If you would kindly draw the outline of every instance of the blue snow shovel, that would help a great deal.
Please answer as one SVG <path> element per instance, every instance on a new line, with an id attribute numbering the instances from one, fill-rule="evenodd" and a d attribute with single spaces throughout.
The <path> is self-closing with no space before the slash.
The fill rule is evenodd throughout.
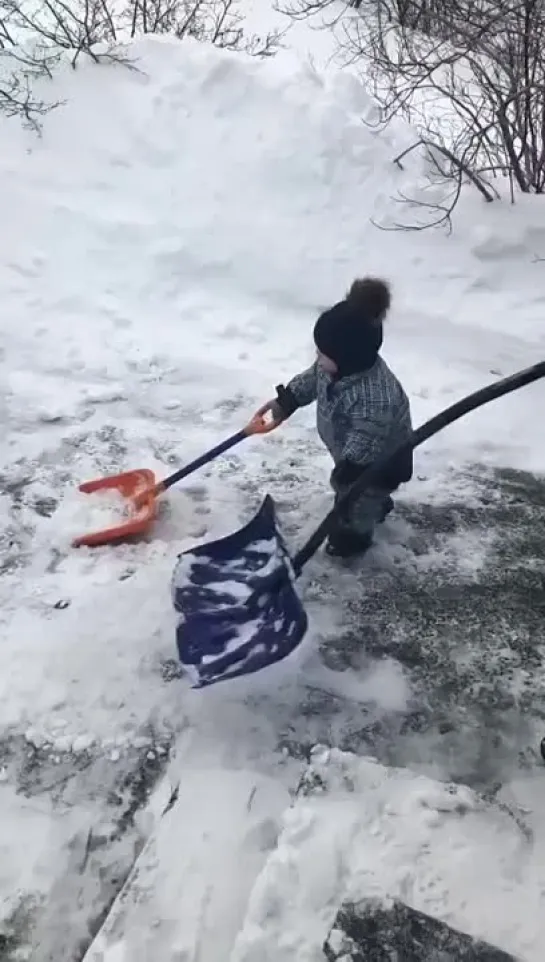
<path id="1" fill-rule="evenodd" d="M 290 556 L 278 526 L 274 503 L 270 496 L 266 496 L 258 512 L 246 526 L 224 538 L 186 551 L 179 556 L 172 579 L 172 598 L 178 618 L 176 637 L 180 661 L 196 688 L 258 671 L 283 659 L 297 648 L 308 629 L 308 618 L 294 585 L 304 566 L 319 548 L 327 536 L 339 508 L 343 508 L 377 480 L 384 468 L 406 448 L 413 449 L 452 423 L 480 406 L 529 384 L 545 376 L 545 361 L 481 389 L 444 410 L 414 431 L 411 440 L 392 456 L 366 470 L 338 502 L 294 557 Z"/>

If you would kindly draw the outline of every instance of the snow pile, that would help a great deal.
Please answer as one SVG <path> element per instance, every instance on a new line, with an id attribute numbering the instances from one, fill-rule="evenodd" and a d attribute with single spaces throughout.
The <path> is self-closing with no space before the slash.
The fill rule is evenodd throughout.
<path id="1" fill-rule="evenodd" d="M 280 783 L 249 770 L 204 767 L 182 772 L 176 803 L 164 816 L 139 859 L 129 884 L 117 901 L 103 929 L 85 956 L 84 962 L 149 962 L 153 959 L 201 958 L 212 961 L 227 960 L 241 924 L 252 885 L 276 839 L 280 815 L 289 803 L 289 795 Z"/>
<path id="2" fill-rule="evenodd" d="M 475 936 L 486 939 L 528 962 L 540 962 L 543 952 L 545 893 L 544 838 L 532 846 L 510 815 L 483 803 L 466 787 L 438 783 L 403 769 L 387 769 L 374 760 L 316 747 L 299 796 L 284 816 L 282 833 L 253 890 L 244 925 L 229 962 L 313 962 L 321 957 L 320 950 L 342 901 L 397 898 Z"/>
<path id="3" fill-rule="evenodd" d="M 55 522 L 66 534 L 70 541 L 78 536 L 103 530 L 112 527 L 116 527 L 125 522 L 135 514 L 130 502 L 119 491 L 111 490 L 102 490 L 89 494 L 75 492 L 73 497 L 66 497 L 55 515 Z"/>

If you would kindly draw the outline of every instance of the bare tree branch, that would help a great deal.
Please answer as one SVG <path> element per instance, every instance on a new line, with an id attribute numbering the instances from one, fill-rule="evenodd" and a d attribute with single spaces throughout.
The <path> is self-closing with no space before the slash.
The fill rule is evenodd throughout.
<path id="1" fill-rule="evenodd" d="M 19 66 L 20 62 L 17 57 L 13 59 L 18 68 L 10 71 L 12 57 L 3 49 L 0 53 L 0 64 L 3 68 L 7 68 L 6 75 L 0 84 L 0 112 L 8 117 L 18 117 L 23 120 L 23 125 L 39 135 L 41 131 L 41 118 L 56 107 L 58 103 L 47 104 L 32 95 L 30 74 L 28 68 L 28 61 L 23 62 L 24 70 Z M 50 69 L 50 64 L 46 61 L 44 67 L 46 74 Z M 37 65 L 32 65 L 33 69 L 38 69 Z"/>
<path id="2" fill-rule="evenodd" d="M 233 50 L 240 50 L 259 57 L 273 56 L 282 45 L 283 36 L 286 31 L 272 31 L 263 36 L 254 35 L 246 35 L 243 18 L 238 0 L 130 0 L 123 14 L 123 21 L 128 24 L 132 38 L 140 33 L 171 34 L 181 39 L 189 37 L 221 47 Z"/>
<path id="3" fill-rule="evenodd" d="M 0 0 L 0 112 L 10 117 L 19 116 L 26 125 L 39 133 L 41 118 L 58 104 L 48 104 L 33 96 L 32 91 L 37 79 L 45 77 L 51 79 L 55 68 L 62 58 L 67 59 L 75 70 L 82 56 L 97 63 L 119 64 L 133 70 L 137 69 L 128 51 L 117 40 L 128 28 L 131 37 L 149 33 L 171 34 L 181 40 L 186 36 L 233 50 L 242 50 L 258 57 L 272 57 L 281 46 L 284 32 L 274 31 L 262 36 L 245 33 L 243 18 L 236 0 L 125 0 L 121 8 L 110 4 L 110 0 L 42 0 L 38 5 L 32 0 Z"/>
<path id="4" fill-rule="evenodd" d="M 421 138 L 414 144 L 405 150 L 394 158 L 393 162 L 402 169 L 401 160 L 420 145 L 428 148 L 431 157 L 433 157 L 433 152 L 437 151 L 442 154 L 464 175 L 468 178 L 479 191 L 487 202 L 490 203 L 495 199 L 491 191 L 482 181 L 477 174 L 468 167 L 464 160 L 457 157 L 445 146 Z"/>
<path id="5" fill-rule="evenodd" d="M 413 125 L 435 176 L 451 181 L 452 199 L 440 207 L 439 223 L 447 223 L 465 181 L 473 183 L 488 204 L 500 195 L 483 177 L 508 179 L 513 202 L 518 192 L 545 194 L 545 0 L 354 0 L 331 10 L 332 0 L 277 0 L 277 6 L 294 19 L 332 17 L 337 30 L 338 52 L 346 65 L 361 67 L 363 81 L 378 105 L 378 119 L 364 122 L 380 129 L 399 116 Z M 400 203 L 416 204 L 402 197 Z M 448 164 L 439 164 L 439 154 Z"/>

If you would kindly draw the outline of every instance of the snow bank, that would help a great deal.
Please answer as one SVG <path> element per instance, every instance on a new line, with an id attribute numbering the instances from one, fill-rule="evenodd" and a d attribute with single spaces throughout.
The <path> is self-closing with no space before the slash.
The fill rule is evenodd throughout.
<path id="1" fill-rule="evenodd" d="M 129 883 L 118 898 L 104 927 L 84 957 L 84 962 L 149 962 L 153 959 L 185 959 L 201 957 L 212 962 L 227 960 L 244 915 L 251 887 L 277 837 L 279 817 L 289 802 L 289 795 L 281 784 L 249 770 L 233 770 L 204 767 L 190 771 L 183 771 L 175 804 L 164 816 L 139 859 Z"/>
<path id="2" fill-rule="evenodd" d="M 532 846 L 509 815 L 483 802 L 466 787 L 442 784 L 401 769 L 387 769 L 375 761 L 317 747 L 297 801 L 285 814 L 277 848 L 270 856 L 254 888 L 244 925 L 229 962 L 319 962 L 322 946 L 342 901 L 357 901 L 364 898 L 397 899 L 480 938 L 486 939 L 527 962 L 539 962 L 543 956 L 545 889 L 544 839 Z"/>
<path id="3" fill-rule="evenodd" d="M 92 85 L 87 65 L 75 76 L 70 70 L 54 84 L 59 93 L 68 93 L 67 104 L 48 118 L 44 143 L 34 143 L 23 174 L 72 191 L 84 188 L 78 213 L 88 219 L 93 201 L 105 238 L 115 239 L 117 266 L 133 294 L 137 263 L 159 268 L 163 289 L 177 274 L 191 277 L 191 272 L 270 300 L 271 309 L 294 299 L 306 308 L 336 296 L 339 283 L 344 284 L 361 261 L 360 249 L 370 215 L 378 216 L 391 204 L 389 191 L 392 179 L 408 187 L 405 174 L 384 173 L 391 161 L 391 143 L 372 136 L 361 120 L 374 116 L 373 104 L 358 79 L 340 74 L 321 75 L 307 66 L 294 73 L 281 59 L 263 62 L 193 42 L 150 37 L 134 44 L 130 51 L 143 75 L 134 75 L 117 68 L 93 69 Z M 64 270 L 81 277 L 83 251 L 77 240 L 66 251 Z M 32 190 L 23 205 L 14 242 L 21 242 L 36 198 Z M 123 171 L 113 206 L 103 204 L 113 167 Z M 55 253 L 42 246 L 43 230 L 34 239 L 35 253 L 62 266 Z M 147 288 L 146 307 L 152 308 L 158 277 Z M 56 170 L 55 158 L 62 149 L 69 173 Z M 62 211 L 67 226 L 75 220 L 71 202 Z M 93 175 L 89 162 L 91 153 L 100 162 Z M 101 129 L 99 142 L 94 136 L 99 124 Z"/>

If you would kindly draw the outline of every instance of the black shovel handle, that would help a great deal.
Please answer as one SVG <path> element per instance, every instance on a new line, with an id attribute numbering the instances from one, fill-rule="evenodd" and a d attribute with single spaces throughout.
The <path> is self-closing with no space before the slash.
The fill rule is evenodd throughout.
<path id="1" fill-rule="evenodd" d="M 390 456 L 378 462 L 362 473 L 360 477 L 344 494 L 307 541 L 297 553 L 292 562 L 296 577 L 299 576 L 304 566 L 325 540 L 336 517 L 338 509 L 346 506 L 369 486 L 378 480 L 383 470 L 387 467 L 405 450 L 412 450 L 449 425 L 475 409 L 531 383 L 545 377 L 545 361 L 542 361 L 511 376 L 500 380 L 465 397 L 426 422 L 413 433 L 410 441 L 402 446 Z"/>
<path id="2" fill-rule="evenodd" d="M 248 435 L 246 431 L 240 431 L 225 440 L 190 463 L 179 469 L 159 483 L 156 488 L 156 495 L 161 493 L 207 464 L 211 462 L 233 447 L 241 443 Z"/>
<path id="3" fill-rule="evenodd" d="M 274 430 L 277 426 L 275 422 L 264 417 L 258 412 L 244 428 L 223 441 L 188 464 L 182 467 L 156 485 L 154 491 L 156 497 L 178 482 L 214 460 L 249 437 L 267 434 Z"/>

